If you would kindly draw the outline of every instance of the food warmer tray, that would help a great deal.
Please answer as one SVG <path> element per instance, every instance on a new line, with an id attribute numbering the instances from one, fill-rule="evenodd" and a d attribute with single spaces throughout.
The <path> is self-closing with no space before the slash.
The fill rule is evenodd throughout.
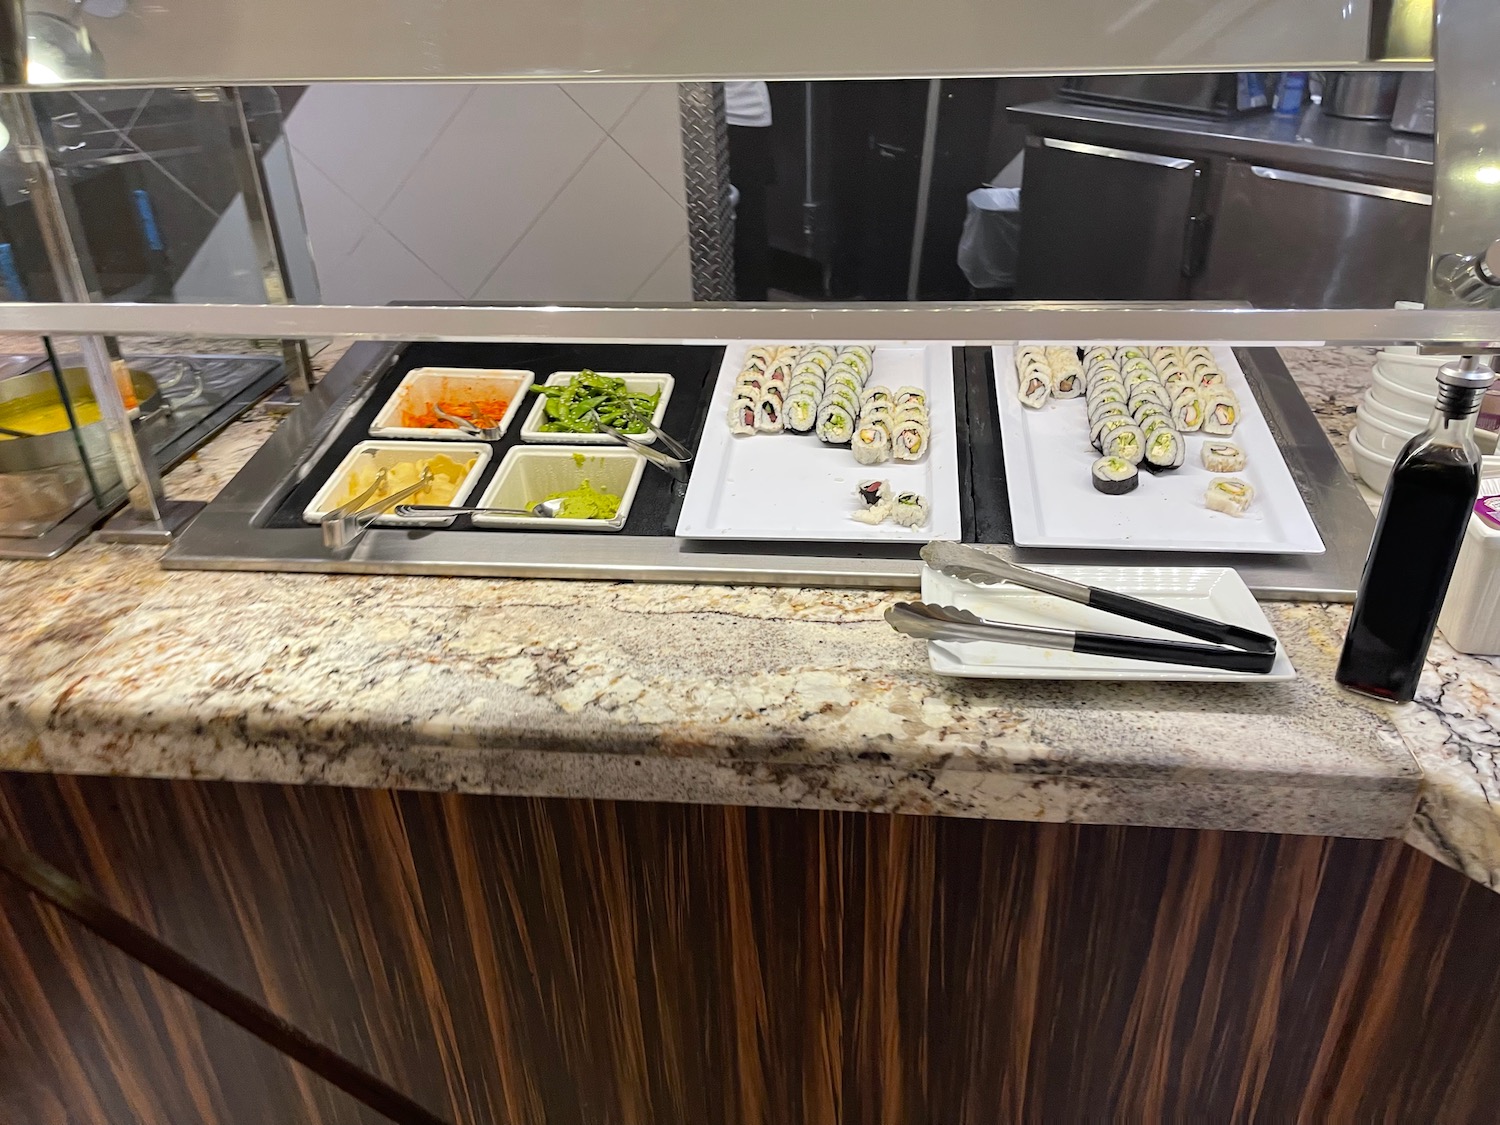
<path id="1" fill-rule="evenodd" d="M 916 588 L 922 569 L 915 545 L 892 543 L 796 543 L 679 539 L 674 533 L 686 487 L 649 468 L 624 531 L 612 535 L 478 528 L 462 516 L 445 530 L 373 528 L 348 555 L 323 548 L 320 530 L 301 521 L 301 509 L 349 448 L 366 437 L 371 419 L 405 373 L 418 366 L 466 366 L 534 370 L 539 383 L 556 370 L 658 371 L 672 374 L 677 384 L 663 427 L 696 450 L 705 425 L 723 423 L 706 415 L 723 347 L 698 345 L 645 345 L 367 342 L 354 345 L 210 506 L 199 515 L 163 557 L 165 567 L 337 573 L 390 573 L 894 588 Z M 1131 552 L 1132 564 L 1234 566 L 1259 596 L 1290 599 L 1353 598 L 1374 520 L 1283 364 L 1272 349 L 1237 351 L 1328 549 L 1315 557 Z M 952 349 L 963 541 L 1001 546 L 1005 555 L 1026 563 L 1100 564 L 1120 561 L 1111 551 L 1017 549 L 1011 543 L 999 422 L 989 347 Z M 520 432 L 514 426 L 500 443 L 478 494 Z"/>

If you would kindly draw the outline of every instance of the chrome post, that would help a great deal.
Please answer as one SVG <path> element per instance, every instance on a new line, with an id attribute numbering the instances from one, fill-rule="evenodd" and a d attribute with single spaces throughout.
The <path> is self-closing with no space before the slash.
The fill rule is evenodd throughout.
<path id="1" fill-rule="evenodd" d="M 0 0 L 0 84 L 11 86 L 23 85 L 26 81 L 27 42 L 24 0 Z"/>
<path id="2" fill-rule="evenodd" d="M 733 301 L 735 297 L 734 258 L 734 215 L 730 203 L 727 123 L 725 118 L 723 84 L 692 82 L 679 84 L 679 102 L 692 280 L 692 294 L 694 301 Z"/>
<path id="3" fill-rule="evenodd" d="M 245 206 L 267 303 L 281 305 L 291 304 L 284 263 L 284 254 L 264 170 L 246 112 L 242 95 L 237 88 L 230 87 L 219 90 L 219 97 L 228 120 L 231 160 Z M 288 389 L 294 399 L 301 399 L 311 390 L 312 382 L 311 363 L 305 340 L 286 338 L 281 341 Z"/>
<path id="4" fill-rule="evenodd" d="M 1435 30 L 1436 140 L 1429 274 L 1426 301 L 1428 308 L 1500 308 L 1500 146 L 1495 137 L 1500 124 L 1500 73 L 1493 64 L 1500 45 L 1500 7 L 1491 0 L 1438 0 Z M 1499 334 L 1485 342 L 1500 347 Z"/>
<path id="5" fill-rule="evenodd" d="M 70 189 L 60 181 L 53 169 L 29 95 L 22 93 L 0 94 L 0 114 L 10 131 L 27 184 L 46 251 L 62 301 L 85 304 L 97 301 L 100 295 L 82 238 L 82 227 Z M 127 527 L 121 537 L 138 541 L 169 542 L 173 531 L 159 473 L 150 452 L 141 446 L 132 426 L 121 390 L 131 379 L 115 337 L 84 333 L 78 338 L 92 393 L 96 399 L 129 502 Z"/>

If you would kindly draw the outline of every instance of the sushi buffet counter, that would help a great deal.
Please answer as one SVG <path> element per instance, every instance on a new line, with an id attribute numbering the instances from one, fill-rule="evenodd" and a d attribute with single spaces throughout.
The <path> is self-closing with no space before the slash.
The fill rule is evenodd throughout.
<path id="1" fill-rule="evenodd" d="M 1500 882 L 1498 669 L 1435 644 L 1417 703 L 1393 708 L 1341 692 L 1331 676 L 1348 615 L 1344 604 L 1252 600 L 1296 674 L 1267 683 L 966 679 L 937 675 L 924 644 L 894 632 L 882 616 L 903 593 L 843 588 L 164 570 L 157 550 L 87 543 L 52 563 L 0 563 L 0 834 L 79 880 L 212 974 L 450 1121 L 963 1121 L 1003 1104 L 1010 1119 L 1487 1120 L 1500 1092 L 1500 964 L 1493 956 Z M 38 1035 L 6 1042 L 2 1099 L 13 1120 L 236 1120 L 247 1104 L 279 1120 L 365 1121 L 269 1045 L 248 1040 L 98 942 L 0 872 L 0 1007 Z M 1324 350 L 1283 356 L 1327 432 L 1340 444 L 1371 366 L 1370 353 Z M 278 427 L 257 408 L 170 476 L 172 496 L 213 498 Z M 1065 487 L 1091 487 L 1086 408 L 1108 406 L 1096 389 L 1019 419 L 1067 426 Z M 893 388 L 890 429 L 907 455 L 945 433 Z M 1259 505 L 1275 506 L 1275 485 L 1252 427 L 1233 434 Z M 1139 479 L 1135 497 L 1164 505 L 1191 482 L 1192 465 Z M 930 460 L 874 462 L 900 495 L 937 476 Z M 1166 431 L 1140 403 L 1124 405 L 1149 445 Z M 858 403 L 872 429 L 883 402 Z M 638 481 L 637 515 L 655 503 Z"/>
<path id="2" fill-rule="evenodd" d="M 89 544 L 48 565 L 5 564 L 0 766 L 33 770 L 807 807 L 977 817 L 1406 838 L 1487 883 L 1500 886 L 1500 824 L 1490 811 L 1500 780 L 1490 756 L 1500 737 L 1490 723 L 1500 678 L 1490 661 L 1454 655 L 1438 639 L 1418 703 L 1393 709 L 1338 690 L 1331 675 L 1348 610 L 1336 604 L 1264 602 L 1263 609 L 1298 674 L 1293 681 L 1262 684 L 957 680 L 933 674 L 923 645 L 893 632 L 881 618 L 896 594 L 825 589 L 164 571 L 154 550 Z M 1338 446 L 1368 374 L 1369 352 L 1331 350 L 1286 353 L 1290 368 Z M 170 491 L 185 498 L 213 495 L 274 425 L 254 413 L 174 474 Z"/>

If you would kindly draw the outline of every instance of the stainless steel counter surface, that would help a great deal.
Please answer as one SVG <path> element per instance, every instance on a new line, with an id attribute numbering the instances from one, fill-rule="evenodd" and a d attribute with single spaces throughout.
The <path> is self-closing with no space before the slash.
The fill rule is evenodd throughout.
<path id="1" fill-rule="evenodd" d="M 1387 123 L 1344 120 L 1327 116 L 1315 105 L 1296 118 L 1267 113 L 1231 120 L 1215 121 L 1049 100 L 1011 107 L 1008 114 L 1042 134 L 1103 143 L 1115 143 L 1192 155 L 1212 153 L 1293 168 L 1351 175 L 1430 191 L 1433 175 L 1433 141 L 1429 138 L 1392 132 Z"/>

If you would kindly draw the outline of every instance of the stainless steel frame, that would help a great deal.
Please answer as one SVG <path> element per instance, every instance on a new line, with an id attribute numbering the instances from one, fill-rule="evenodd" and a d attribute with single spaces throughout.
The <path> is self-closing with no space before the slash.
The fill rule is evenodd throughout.
<path id="1" fill-rule="evenodd" d="M 1050 137 L 1043 137 L 1038 140 L 1040 146 L 1083 154 L 1153 165 L 1173 169 L 1185 169 L 1193 166 L 1193 159 L 1182 157 L 1173 157 L 1119 148 L 1102 146 Z"/>
<path id="2" fill-rule="evenodd" d="M 1412 203 L 1427 206 L 1432 205 L 1432 195 L 1381 185 L 1316 175 L 1257 165 L 1251 165 L 1250 172 L 1258 178 L 1330 189 L 1348 193 Z"/>
<path id="3" fill-rule="evenodd" d="M 453 531 L 371 530 L 348 557 L 336 557 L 325 548 L 318 527 L 266 529 L 260 526 L 338 434 L 341 423 L 356 412 L 399 353 L 396 345 L 362 344 L 353 348 L 162 558 L 167 568 L 462 575 L 898 588 L 918 585 L 921 564 L 915 553 L 892 559 L 873 547 L 846 544 L 704 543 L 670 537 L 525 533 L 510 535 Z M 1353 595 L 1373 527 L 1371 513 L 1341 466 L 1312 413 L 1273 352 L 1242 352 L 1242 360 L 1328 548 L 1321 556 L 1240 556 L 1131 553 L 1139 563 L 1233 565 L 1261 597 L 1288 599 L 1348 599 Z M 1021 562 L 1120 562 L 1118 552 L 1040 551 L 1005 547 L 1002 553 Z M 968 362 L 983 363 L 981 350 L 975 349 Z"/>
<path id="4" fill-rule="evenodd" d="M 739 339 L 901 339 L 979 344 L 1030 338 L 1090 340 L 1200 340 L 1258 344 L 1282 343 L 1376 345 L 1405 342 L 1436 342 L 1461 352 L 1464 347 L 1500 345 L 1500 311 L 1476 308 L 1299 310 L 1261 309 L 1188 302 L 1072 304 L 1064 302 L 875 303 L 842 305 L 667 305 L 642 307 L 598 305 L 462 305 L 378 306 L 160 305 L 0 302 L 0 332 L 89 333 L 265 338 L 342 336 L 387 340 L 652 342 Z"/>

